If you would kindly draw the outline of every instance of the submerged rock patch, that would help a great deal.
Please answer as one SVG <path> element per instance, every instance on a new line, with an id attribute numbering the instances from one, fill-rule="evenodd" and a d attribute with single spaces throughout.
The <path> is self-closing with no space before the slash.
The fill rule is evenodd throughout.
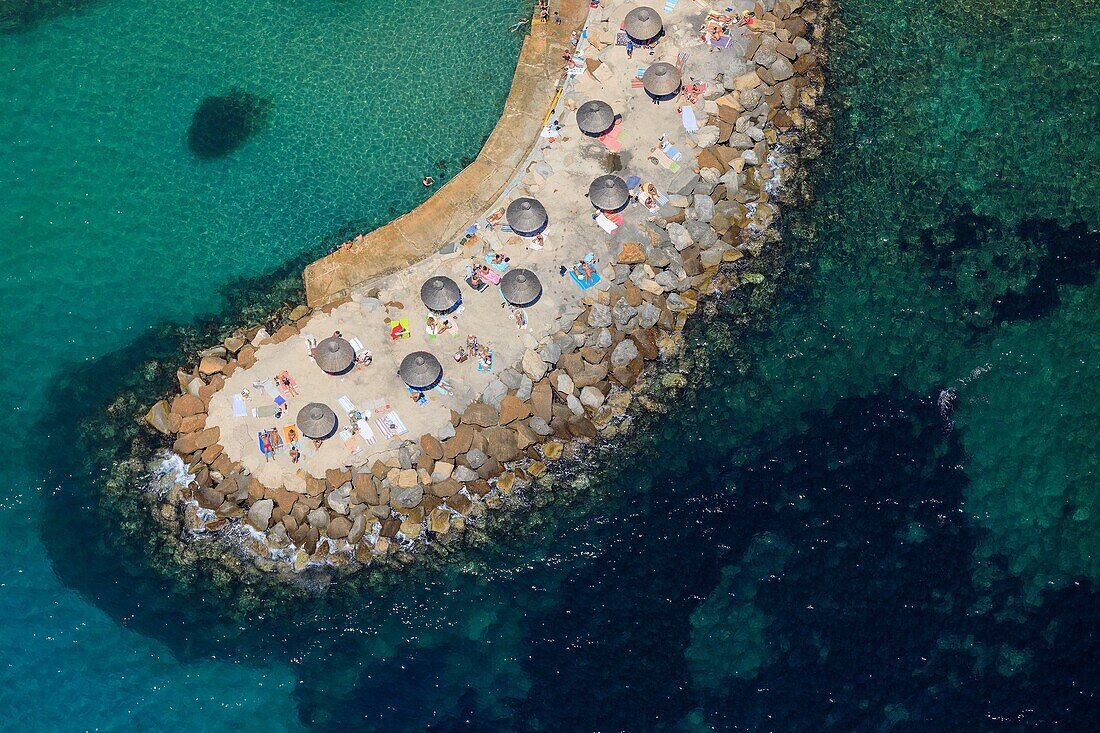
<path id="1" fill-rule="evenodd" d="M 204 98 L 194 113 L 188 132 L 188 147 L 199 159 L 214 159 L 224 157 L 238 149 L 251 137 L 265 129 L 273 102 L 259 96 L 234 87 L 222 95 L 214 95 Z"/>

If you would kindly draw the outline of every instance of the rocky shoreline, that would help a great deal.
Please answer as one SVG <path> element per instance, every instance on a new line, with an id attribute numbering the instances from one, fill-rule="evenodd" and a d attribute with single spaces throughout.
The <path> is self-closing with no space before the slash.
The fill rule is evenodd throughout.
<path id="1" fill-rule="evenodd" d="M 218 428 L 206 426 L 208 404 L 230 375 L 255 364 L 257 348 L 296 337 L 316 314 L 332 311 L 341 300 L 316 310 L 301 305 L 287 311 L 275 328 L 242 328 L 218 345 L 199 352 L 191 367 L 177 371 L 179 393 L 154 404 L 144 418 L 182 460 L 189 478 L 156 494 L 157 514 L 172 535 L 184 541 L 211 537 L 238 569 L 252 568 L 290 578 L 312 568 L 356 570 L 366 566 L 408 564 L 430 547 L 453 543 L 490 511 L 523 503 L 524 495 L 547 480 L 552 463 L 582 454 L 591 440 L 616 436 L 628 427 L 633 406 L 655 407 L 640 389 L 655 370 L 646 366 L 680 353 L 684 326 L 706 297 L 765 280 L 752 264 L 766 246 L 779 241 L 780 196 L 808 198 L 800 158 L 802 142 L 814 133 L 814 116 L 823 113 L 821 47 L 832 6 L 824 2 L 806 6 L 797 0 L 755 6 L 746 58 L 735 59 L 705 98 L 706 123 L 692 137 L 699 151 L 696 175 L 647 223 L 648 240 L 623 244 L 615 257 L 613 286 L 585 297 L 582 310 L 561 315 L 554 333 L 526 350 L 520 363 L 503 370 L 484 393 L 461 413 L 453 412 L 446 430 L 407 441 L 363 470 L 333 469 L 322 478 L 306 478 L 304 490 L 267 487 L 224 453 Z M 681 375 L 668 373 L 657 384 L 673 389 Z"/>

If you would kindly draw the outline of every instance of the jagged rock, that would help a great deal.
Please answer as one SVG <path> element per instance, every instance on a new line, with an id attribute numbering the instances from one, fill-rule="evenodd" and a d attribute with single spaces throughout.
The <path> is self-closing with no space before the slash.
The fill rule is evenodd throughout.
<path id="1" fill-rule="evenodd" d="M 498 424 L 499 414 L 496 408 L 491 405 L 479 402 L 475 402 L 470 404 L 462 414 L 462 423 L 470 425 L 476 425 L 482 427 L 490 427 Z"/>
<path id="2" fill-rule="evenodd" d="M 575 387 L 572 378 L 565 372 L 558 374 L 555 386 L 556 390 L 561 394 L 568 395 L 574 393 Z"/>
<path id="3" fill-rule="evenodd" d="M 247 519 L 248 523 L 257 530 L 264 531 L 268 528 L 274 507 L 274 502 L 270 499 L 261 499 L 253 504 L 248 510 Z"/>
<path id="4" fill-rule="evenodd" d="M 618 331 L 627 332 L 631 323 L 637 316 L 637 310 L 628 304 L 625 298 L 620 298 L 611 309 L 614 326 Z"/>
<path id="5" fill-rule="evenodd" d="M 476 448 L 471 448 L 466 455 L 466 460 L 470 468 L 475 470 L 481 467 L 488 459 L 487 455 L 482 451 Z"/>
<path id="6" fill-rule="evenodd" d="M 582 404 L 576 395 L 570 393 L 566 398 L 566 405 L 571 412 L 575 415 L 580 415 L 584 413 L 584 409 Z"/>
<path id="7" fill-rule="evenodd" d="M 768 66 L 769 70 L 776 81 L 783 81 L 792 77 L 795 72 L 791 63 L 788 59 L 781 57 L 777 57 L 775 61 Z"/>
<path id="8" fill-rule="evenodd" d="M 474 480 L 478 478 L 476 471 L 466 466 L 458 466 L 452 474 L 452 478 L 459 482 L 463 483 Z"/>
<path id="9" fill-rule="evenodd" d="M 425 455 L 434 460 L 440 460 L 443 456 L 443 448 L 441 442 L 434 436 L 430 434 L 423 434 L 420 439 L 420 443 L 421 449 Z"/>
<path id="10" fill-rule="evenodd" d="M 659 321 L 661 314 L 661 309 L 646 300 L 639 309 L 639 326 L 642 328 L 649 328 L 653 326 Z"/>
<path id="11" fill-rule="evenodd" d="M 627 242 L 622 244 L 616 258 L 616 263 L 630 265 L 644 263 L 646 260 L 646 254 L 644 249 L 639 242 Z"/>
<path id="12" fill-rule="evenodd" d="M 170 416 L 171 412 L 170 406 L 166 400 L 160 400 L 149 409 L 145 416 L 146 422 L 160 433 L 167 435 L 172 433 Z"/>
<path id="13" fill-rule="evenodd" d="M 560 344 L 552 341 L 538 349 L 539 356 L 548 364 L 555 364 L 560 358 L 562 354 L 562 348 Z"/>
<path id="14" fill-rule="evenodd" d="M 553 430 L 543 418 L 537 416 L 533 416 L 527 421 L 527 425 L 539 436 L 547 436 L 552 434 Z"/>
<path id="15" fill-rule="evenodd" d="M 486 387 L 482 394 L 481 399 L 483 402 L 498 408 L 500 407 L 501 402 L 507 394 L 508 388 L 502 380 L 495 377 Z"/>
<path id="16" fill-rule="evenodd" d="M 531 399 L 534 382 L 526 375 L 522 375 L 519 387 L 516 390 L 515 397 L 521 401 L 526 402 Z"/>
<path id="17" fill-rule="evenodd" d="M 227 365 L 226 360 L 217 356 L 209 355 L 202 358 L 199 365 L 199 373 L 206 376 L 222 373 Z"/>
<path id="18" fill-rule="evenodd" d="M 205 413 L 206 407 L 202 400 L 193 394 L 187 393 L 178 396 L 172 401 L 171 412 L 177 414 L 182 418 L 201 413 Z"/>
<path id="19" fill-rule="evenodd" d="M 487 444 L 486 451 L 489 456 L 501 463 L 512 461 L 518 458 L 519 453 L 516 433 L 508 428 L 497 427 L 484 430 L 484 435 Z"/>
<path id="20" fill-rule="evenodd" d="M 686 310 L 688 306 L 685 300 L 677 293 L 670 293 L 666 301 L 667 306 L 672 311 L 679 311 Z"/>
<path id="21" fill-rule="evenodd" d="M 691 245 L 693 241 L 690 235 L 683 225 L 677 223 L 673 223 L 668 225 L 666 230 L 672 243 L 678 251 L 682 250 Z M 602 325 L 606 326 L 611 324 L 610 322 Z M 595 325 L 590 322 L 590 325 Z"/>
<path id="22" fill-rule="evenodd" d="M 612 322 L 612 315 L 609 307 L 599 303 L 592 305 L 587 322 L 589 327 L 596 328 L 605 328 L 611 326 Z"/>
<path id="23" fill-rule="evenodd" d="M 718 142 L 720 135 L 720 128 L 716 125 L 705 125 L 699 128 L 700 129 L 691 135 L 699 148 L 707 148 L 714 145 Z"/>
<path id="24" fill-rule="evenodd" d="M 450 531 L 451 523 L 451 513 L 441 507 L 437 507 L 430 513 L 428 521 L 428 529 L 433 533 L 439 535 L 445 535 Z"/>
<path id="25" fill-rule="evenodd" d="M 503 425 L 528 417 L 531 413 L 530 407 L 516 396 L 508 395 L 501 401 L 499 422 Z"/>
<path id="26" fill-rule="evenodd" d="M 309 512 L 307 516 L 307 521 L 310 526 L 320 530 L 327 529 L 330 519 L 328 512 L 322 508 L 316 508 Z"/>
<path id="27" fill-rule="evenodd" d="M 760 158 L 754 150 L 744 150 L 741 155 L 742 158 L 747 166 L 758 166 L 761 162 Z"/>
<path id="28" fill-rule="evenodd" d="M 710 196 L 698 195 L 694 195 L 694 204 L 693 208 L 696 218 L 702 222 L 710 222 L 714 215 L 714 203 Z"/>
<path id="29" fill-rule="evenodd" d="M 611 359 L 611 364 L 615 367 L 623 366 L 629 363 L 639 355 L 637 346 L 631 339 L 627 338 L 620 342 L 612 352 Z"/>
<path id="30" fill-rule="evenodd" d="M 423 498 L 423 487 L 418 484 L 411 487 L 399 488 L 391 492 L 391 501 L 394 506 L 399 508 L 408 509 L 417 506 Z"/>
<path id="31" fill-rule="evenodd" d="M 581 390 L 580 397 L 580 402 L 584 405 L 594 410 L 598 409 L 603 405 L 605 398 L 603 392 L 593 386 L 586 386 Z"/>
<path id="32" fill-rule="evenodd" d="M 714 245 L 718 240 L 717 234 L 714 231 L 706 222 L 697 220 L 692 220 L 685 223 L 685 227 L 696 245 L 701 249 L 705 249 Z"/>
<path id="33" fill-rule="evenodd" d="M 505 369 L 500 373 L 499 378 L 508 389 L 518 389 L 521 384 L 523 376 L 520 372 L 511 367 Z"/>
<path id="34" fill-rule="evenodd" d="M 533 350 L 529 348 L 525 350 L 521 360 L 521 366 L 524 372 L 534 381 L 539 381 L 546 373 L 547 369 L 547 365 L 540 355 Z"/>
<path id="35" fill-rule="evenodd" d="M 349 537 L 352 527 L 352 522 L 347 518 L 343 516 L 338 516 L 330 521 L 327 531 L 328 536 L 333 539 L 341 539 Z"/>
<path id="36" fill-rule="evenodd" d="M 201 431 L 188 434 L 180 435 L 173 444 L 173 450 L 182 456 L 203 450 L 218 442 L 220 438 L 220 428 L 216 427 L 212 427 Z"/>
<path id="37" fill-rule="evenodd" d="M 352 484 L 347 484 L 329 493 L 327 497 L 327 504 L 330 509 L 338 514 L 346 515 L 349 511 L 349 507 L 352 488 Z"/>
<path id="38" fill-rule="evenodd" d="M 453 463 L 442 461 L 436 461 L 431 474 L 432 482 L 437 483 L 445 480 L 451 477 L 455 467 Z"/>

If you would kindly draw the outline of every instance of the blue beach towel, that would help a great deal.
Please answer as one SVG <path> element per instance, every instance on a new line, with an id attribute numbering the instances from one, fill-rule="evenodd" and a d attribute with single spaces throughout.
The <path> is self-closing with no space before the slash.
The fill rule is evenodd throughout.
<path id="1" fill-rule="evenodd" d="M 582 291 L 590 288 L 601 281 L 601 279 L 599 274 L 594 271 L 590 279 L 581 279 L 573 270 L 569 270 L 569 274 L 572 280 L 580 287 Z"/>

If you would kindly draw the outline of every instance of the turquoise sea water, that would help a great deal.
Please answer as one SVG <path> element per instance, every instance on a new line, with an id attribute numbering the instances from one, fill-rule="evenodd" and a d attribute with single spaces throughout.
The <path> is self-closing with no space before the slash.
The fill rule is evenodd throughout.
<path id="1" fill-rule="evenodd" d="M 722 299 L 691 327 L 685 387 L 669 387 L 670 411 L 641 417 L 631 438 L 596 452 L 532 512 L 494 519 L 494 541 L 442 564 L 394 577 L 360 577 L 312 598 L 262 586 L 227 586 L 204 569 L 174 566 L 138 514 L 116 514 L 127 502 L 103 487 L 101 468 L 126 456 L 139 397 L 102 409 L 124 387 L 148 395 L 169 377 L 145 359 L 206 326 L 173 328 L 220 304 L 189 302 L 173 280 L 113 279 L 118 272 L 180 267 L 175 248 L 135 245 L 128 259 L 83 248 L 80 267 L 65 266 L 74 253 L 57 244 L 52 275 L 29 271 L 31 244 L 4 251 L 4 302 L 13 366 L 2 389 L 15 410 L 3 418 L 10 447 L 1 520 L 10 558 L 0 573 L 1 700 L 16 714 L 0 725 L 36 729 L 168 727 L 286 730 L 1093 731 L 1100 664 L 1098 574 L 1100 498 L 1094 435 L 1100 432 L 1098 362 L 1098 145 L 1100 18 L 1094 3 L 941 4 L 848 0 L 831 44 L 832 145 L 814 169 L 815 203 L 786 212 L 786 242 L 757 265 L 766 282 Z M 171 136 L 188 166 L 231 169 L 277 132 L 280 97 L 236 76 L 196 90 Z M 200 162 L 186 157 L 187 128 L 201 99 L 236 87 L 272 102 L 266 127 L 225 158 Z M 226 314 L 261 304 L 272 283 L 261 272 L 323 241 L 346 220 L 340 212 L 273 250 L 253 261 L 254 245 L 210 247 L 237 256 L 244 278 L 227 287 Z M 38 34 L 64 34 L 115 6 L 103 2 L 0 41 L 6 57 Z M 382 200 L 330 181 L 316 195 L 341 205 L 358 192 L 368 221 Z M 337 28 L 372 5 L 327 4 Z M 132 298 L 137 304 L 118 326 L 96 328 Z M 3 203 L 4 241 L 25 234 Z M 22 78 L 4 91 L 41 104 Z M 47 695 L 68 705 L 27 710 L 26 701 Z M 479 142 L 473 134 L 447 157 L 469 155 Z M 180 207 L 204 222 L 217 206 Z M 286 27 L 291 35 L 311 26 L 300 16 Z M 350 136 L 339 161 L 362 148 Z M 47 40 L 26 58 L 42 64 Z M 27 142 L 27 156 L 51 148 Z M 359 164 L 372 170 L 373 148 Z"/>

